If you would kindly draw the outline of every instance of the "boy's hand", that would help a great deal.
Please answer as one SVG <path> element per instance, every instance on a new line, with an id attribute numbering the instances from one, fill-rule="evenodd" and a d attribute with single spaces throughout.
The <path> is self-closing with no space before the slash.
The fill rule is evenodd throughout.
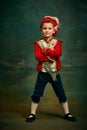
<path id="1" fill-rule="evenodd" d="M 46 57 L 48 58 L 50 63 L 53 63 L 55 61 L 48 56 Z"/>

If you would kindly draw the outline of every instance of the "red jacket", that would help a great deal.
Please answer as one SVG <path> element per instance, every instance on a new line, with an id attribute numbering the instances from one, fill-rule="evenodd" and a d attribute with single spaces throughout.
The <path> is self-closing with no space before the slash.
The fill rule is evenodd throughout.
<path id="1" fill-rule="evenodd" d="M 62 43 L 61 45 L 62 41 L 58 39 L 57 42 L 57 43 L 54 48 L 54 50 L 49 49 L 45 49 L 47 50 L 41 48 L 38 44 L 37 42 L 38 42 L 37 40 L 34 44 L 34 51 L 37 62 L 38 60 L 37 71 L 41 71 L 42 67 L 42 63 L 49 60 L 47 57 L 48 56 L 52 59 L 53 59 L 57 61 L 57 70 L 60 70 L 61 66 L 61 63 L 59 58 L 62 54 Z M 44 52 L 45 50 L 45 54 Z"/>

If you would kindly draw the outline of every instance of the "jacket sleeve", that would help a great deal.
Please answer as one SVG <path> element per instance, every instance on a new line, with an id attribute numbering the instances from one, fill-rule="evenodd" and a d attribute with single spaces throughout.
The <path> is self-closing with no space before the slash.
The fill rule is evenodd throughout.
<path id="1" fill-rule="evenodd" d="M 62 54 L 62 43 L 61 45 L 62 41 L 60 40 L 58 40 L 56 46 L 55 44 L 54 50 L 48 49 L 47 49 L 45 53 L 47 53 L 45 54 L 52 58 L 57 58 L 61 56 Z"/>
<path id="2" fill-rule="evenodd" d="M 41 48 L 36 41 L 34 44 L 34 53 L 37 61 L 42 62 L 48 61 L 48 60 L 47 56 L 43 54 L 43 50 Z"/>

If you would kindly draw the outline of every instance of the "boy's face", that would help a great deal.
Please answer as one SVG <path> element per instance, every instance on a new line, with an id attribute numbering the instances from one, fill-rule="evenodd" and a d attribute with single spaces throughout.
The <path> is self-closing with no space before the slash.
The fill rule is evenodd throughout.
<path id="1" fill-rule="evenodd" d="M 49 22 L 46 22 L 45 24 L 44 22 L 41 28 L 41 32 L 45 38 L 47 38 L 52 37 L 55 32 L 55 30 L 53 24 Z"/>

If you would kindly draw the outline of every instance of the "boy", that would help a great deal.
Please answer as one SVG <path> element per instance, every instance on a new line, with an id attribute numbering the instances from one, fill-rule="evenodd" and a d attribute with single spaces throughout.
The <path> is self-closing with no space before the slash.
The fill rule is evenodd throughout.
<path id="1" fill-rule="evenodd" d="M 44 37 L 40 39 L 36 41 L 35 40 L 34 47 L 34 51 L 36 59 L 38 62 L 37 68 L 38 74 L 36 82 L 34 91 L 31 97 L 32 101 L 31 106 L 31 114 L 26 118 L 26 122 L 31 122 L 35 120 L 36 118 L 36 112 L 38 105 L 38 104 L 40 101 L 40 97 L 44 95 L 43 94 L 45 87 L 48 82 L 50 82 L 57 97 L 58 97 L 59 101 L 63 108 L 64 112 L 64 118 L 70 121 L 76 121 L 76 118 L 71 115 L 73 114 L 70 114 L 68 105 L 67 98 L 64 91 L 62 84 L 61 79 L 59 72 L 59 71 L 61 67 L 60 57 L 62 54 L 62 41 L 58 39 L 55 39 L 54 36 L 57 35 L 58 31 L 59 31 L 60 27 L 59 19 L 55 17 L 47 16 L 45 16 L 41 21 L 40 26 L 40 30 L 43 36 Z"/>

